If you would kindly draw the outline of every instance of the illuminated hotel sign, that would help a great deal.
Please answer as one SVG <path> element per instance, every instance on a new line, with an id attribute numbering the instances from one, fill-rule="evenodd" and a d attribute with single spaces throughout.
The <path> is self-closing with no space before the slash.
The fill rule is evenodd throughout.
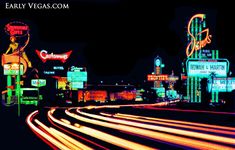
<path id="1" fill-rule="evenodd" d="M 230 91 L 235 90 L 235 78 L 214 78 L 213 83 L 213 87 L 211 88 L 212 85 L 210 81 L 208 84 L 208 91 L 211 92 L 211 89 L 214 93 L 215 91 L 218 92 L 232 92 Z"/>
<path id="2" fill-rule="evenodd" d="M 19 69 L 20 71 L 20 75 L 23 75 L 23 65 L 20 65 L 20 70 L 19 68 L 19 64 L 14 63 L 12 64 L 4 64 L 4 75 L 18 75 L 19 73 Z"/>
<path id="3" fill-rule="evenodd" d="M 150 74 L 148 75 L 147 76 L 147 80 L 150 81 L 167 81 L 168 79 L 168 75 L 162 74 L 160 75 Z"/>
<path id="4" fill-rule="evenodd" d="M 186 54 L 188 57 L 192 55 L 194 52 L 195 51 L 199 50 L 204 47 L 208 44 L 211 43 L 211 37 L 213 36 L 209 35 L 209 29 L 207 28 L 198 33 L 194 36 L 191 32 L 190 30 L 191 28 L 192 21 L 196 18 L 202 19 L 201 20 L 202 22 L 205 16 L 205 14 L 197 14 L 193 16 L 190 20 L 188 24 L 187 30 L 189 35 L 190 35 L 192 39 L 190 43 L 188 45 L 186 49 Z M 203 34 L 205 34 L 205 38 L 202 40 L 198 41 L 197 42 L 196 37 Z"/>
<path id="5" fill-rule="evenodd" d="M 68 81 L 73 82 L 84 82 L 82 81 L 86 82 L 87 80 L 87 72 L 74 72 L 68 71 L 67 73 Z"/>
<path id="6" fill-rule="evenodd" d="M 8 35 L 13 36 L 18 36 L 18 37 L 27 35 L 29 31 L 29 26 L 23 23 L 24 22 L 15 21 L 13 22 L 8 23 L 5 27 L 5 31 Z"/>
<path id="7" fill-rule="evenodd" d="M 46 80 L 44 79 L 32 79 L 31 81 L 31 85 L 37 87 L 41 87 L 46 85 Z"/>
<path id="8" fill-rule="evenodd" d="M 43 62 L 44 63 L 48 60 L 59 60 L 63 63 L 65 63 L 67 59 L 68 59 L 72 52 L 72 50 L 71 50 L 68 52 L 61 54 L 56 54 L 52 53 L 48 54 L 49 53 L 45 50 L 39 51 L 40 50 L 36 50 L 35 49 L 36 53 Z"/>
<path id="9" fill-rule="evenodd" d="M 64 67 L 62 66 L 53 66 L 53 69 L 56 70 L 64 70 Z"/>
<path id="10" fill-rule="evenodd" d="M 226 77 L 227 75 L 228 70 L 229 66 L 228 60 L 224 59 L 220 59 L 221 61 L 216 60 L 212 59 L 208 59 L 204 60 L 191 60 L 187 61 L 188 76 L 195 77 L 209 77 L 211 73 L 213 73 L 217 76 L 215 77 Z"/>

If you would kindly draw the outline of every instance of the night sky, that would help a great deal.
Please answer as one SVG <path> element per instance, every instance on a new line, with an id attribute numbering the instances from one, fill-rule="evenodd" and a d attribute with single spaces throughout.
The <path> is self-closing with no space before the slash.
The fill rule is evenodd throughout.
<path id="1" fill-rule="evenodd" d="M 145 80 L 147 75 L 153 71 L 153 59 L 158 55 L 162 58 L 165 65 L 163 73 L 169 74 L 173 69 L 176 75 L 180 75 L 181 69 L 181 61 L 186 58 L 185 49 L 187 45 L 186 36 L 186 28 L 190 17 L 197 13 L 205 13 L 207 16 L 207 25 L 210 29 L 210 34 L 212 34 L 212 43 L 205 48 L 210 49 L 220 49 L 220 58 L 228 58 L 231 63 L 230 69 L 234 70 L 234 34 L 234 18 L 233 5 L 225 2 L 193 1 L 182 1 L 174 2 L 170 1 L 156 2 L 148 2 L 144 1 L 140 2 L 131 1 L 107 0 L 102 0 L 98 2 L 94 0 L 67 1 L 62 3 L 69 3 L 70 9 L 68 10 L 5 10 L 5 2 L 1 2 L 0 13 L 0 45 L 1 53 L 5 52 L 9 43 L 8 36 L 4 31 L 4 25 L 13 20 L 19 20 L 26 23 L 30 26 L 31 40 L 26 52 L 30 58 L 34 67 L 39 68 L 44 66 L 34 52 L 35 48 L 40 50 L 45 49 L 51 52 L 58 53 L 62 53 L 72 49 L 73 51 L 71 58 L 66 63 L 67 66 L 71 65 L 87 67 L 89 81 L 94 82 L 100 80 L 105 80 L 109 81 L 113 80 L 118 81 L 123 80 L 128 81 L 139 82 Z"/>

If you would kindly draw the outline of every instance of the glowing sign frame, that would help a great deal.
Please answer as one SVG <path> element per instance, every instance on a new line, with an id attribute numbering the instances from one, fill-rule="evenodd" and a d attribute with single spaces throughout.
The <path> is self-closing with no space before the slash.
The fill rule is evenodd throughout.
<path id="1" fill-rule="evenodd" d="M 213 71 L 216 75 L 216 77 L 227 77 L 227 74 L 229 70 L 229 61 L 226 59 L 196 59 L 190 58 L 186 60 L 187 76 L 190 77 L 205 77 L 209 78 L 210 75 Z M 210 68 L 215 69 L 208 65 L 219 65 L 224 65 L 225 69 L 224 68 L 224 72 L 213 70 L 209 70 L 212 69 Z M 190 68 L 190 65 L 195 65 L 193 64 L 198 65 L 202 65 L 200 66 L 204 69 L 202 70 L 200 70 L 200 68 L 197 70 L 192 71 Z M 227 64 L 222 64 L 222 63 L 226 63 Z"/>
<path id="2" fill-rule="evenodd" d="M 193 41 L 192 39 L 191 41 L 188 45 L 186 49 L 186 53 L 187 57 L 191 56 L 194 52 L 195 51 L 199 50 L 204 47 L 208 44 L 212 42 L 211 41 L 212 35 L 209 35 L 209 28 L 207 28 L 196 34 L 196 36 L 197 36 L 203 33 L 206 33 L 206 37 L 202 40 L 198 41 L 196 41 L 196 38 L 190 31 L 191 26 L 193 19 L 198 18 L 200 18 L 202 22 L 205 16 L 205 14 L 197 14 L 193 16 L 190 20 L 188 24 L 187 30 L 188 34 L 192 37 Z M 192 45 L 191 51 L 189 53 L 189 50 L 191 46 Z"/>

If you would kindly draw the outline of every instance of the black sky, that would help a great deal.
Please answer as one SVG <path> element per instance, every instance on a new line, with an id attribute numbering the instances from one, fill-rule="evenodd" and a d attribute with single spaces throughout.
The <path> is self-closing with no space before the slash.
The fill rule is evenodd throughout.
<path id="1" fill-rule="evenodd" d="M 186 44 L 186 29 L 187 23 L 191 16 L 197 13 L 203 13 L 207 14 L 207 20 L 210 31 L 213 36 L 212 43 L 208 49 L 219 49 L 221 57 L 227 58 L 232 62 L 234 58 L 233 46 L 234 40 L 234 13 L 231 5 L 225 2 L 201 1 L 160 1 L 154 2 L 144 1 L 140 2 L 130 1 L 107 0 L 97 1 L 93 0 L 69 1 L 67 0 L 62 3 L 69 3 L 70 10 L 6 10 L 4 7 L 5 3 L 1 1 L 0 25 L 0 34 L 1 32 L 0 43 L 1 51 L 7 48 L 8 40 L 3 28 L 5 24 L 13 20 L 20 20 L 26 23 L 30 26 L 31 40 L 27 53 L 36 67 L 41 67 L 41 63 L 34 52 L 35 49 L 44 49 L 56 53 L 62 53 L 70 49 L 75 50 L 66 65 L 86 66 L 89 72 L 89 76 L 91 80 L 111 79 L 142 80 L 146 79 L 146 75 L 153 71 L 153 58 L 158 55 L 162 57 L 166 67 L 162 71 L 169 74 L 173 69 L 178 75 L 181 70 L 181 61 L 186 57 L 185 52 Z"/>

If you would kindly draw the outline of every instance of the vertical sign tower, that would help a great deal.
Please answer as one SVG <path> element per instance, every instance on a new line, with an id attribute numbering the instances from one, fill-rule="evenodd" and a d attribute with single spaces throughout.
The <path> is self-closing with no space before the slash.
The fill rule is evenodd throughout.
<path id="1" fill-rule="evenodd" d="M 201 91 L 200 82 L 202 78 L 210 78 L 209 74 L 206 76 L 202 73 L 208 71 L 206 72 L 212 73 L 212 71 L 207 68 L 206 67 L 207 62 L 213 61 L 217 61 L 219 56 L 218 50 L 209 50 L 203 49 L 206 45 L 211 43 L 211 35 L 209 35 L 209 28 L 206 28 L 206 15 L 204 14 L 195 14 L 190 20 L 188 24 L 187 31 L 187 38 L 188 44 L 186 49 L 186 53 L 187 57 L 188 58 L 187 63 L 191 61 L 191 60 L 204 61 L 201 66 L 189 66 L 188 68 L 186 63 L 188 77 L 187 78 L 187 99 L 189 99 L 191 103 L 201 103 Z M 195 68 L 199 70 L 201 69 L 201 73 L 197 74 L 189 75 L 189 72 L 195 69 Z M 215 96 L 217 100 L 215 101 L 218 101 L 218 93 L 213 93 L 212 96 L 212 101 L 214 101 L 214 96 Z M 215 63 L 211 65 L 216 65 L 216 63 Z"/>

